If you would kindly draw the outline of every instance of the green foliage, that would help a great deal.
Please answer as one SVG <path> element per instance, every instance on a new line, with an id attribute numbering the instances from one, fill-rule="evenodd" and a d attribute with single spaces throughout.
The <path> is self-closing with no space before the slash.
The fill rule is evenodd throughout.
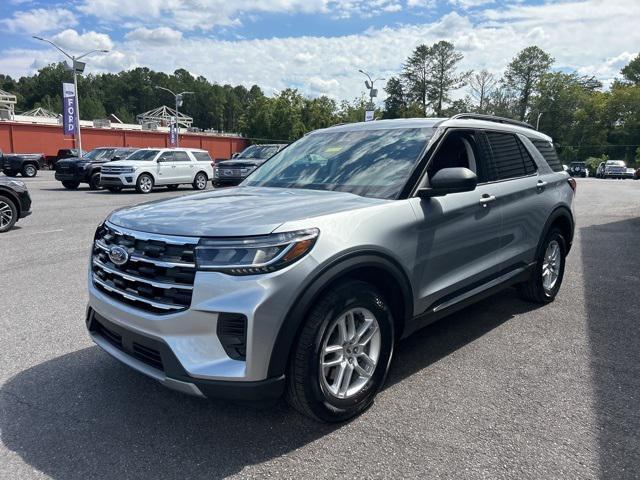
<path id="1" fill-rule="evenodd" d="M 628 64 L 622 68 L 621 73 L 623 77 L 626 81 L 630 82 L 636 85 L 640 84 L 640 53 Z"/>
<path id="2" fill-rule="evenodd" d="M 504 78 L 504 85 L 512 92 L 516 99 L 517 105 L 517 115 L 520 120 L 524 120 L 530 106 L 530 100 L 534 93 L 540 78 L 548 71 L 554 60 L 550 55 L 536 46 L 530 46 L 519 52 L 507 66 Z"/>

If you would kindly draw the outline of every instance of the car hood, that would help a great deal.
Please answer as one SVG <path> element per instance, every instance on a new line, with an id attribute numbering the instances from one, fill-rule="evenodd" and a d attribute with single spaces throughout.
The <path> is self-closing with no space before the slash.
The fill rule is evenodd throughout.
<path id="1" fill-rule="evenodd" d="M 390 200 L 366 198 L 342 192 L 253 187 L 236 187 L 171 199 L 152 202 L 113 212 L 108 220 L 114 225 L 139 231 L 159 234 L 185 236 L 208 236 L 212 237 L 225 236 L 262 235 L 271 233 L 283 223 L 381 204 Z"/>

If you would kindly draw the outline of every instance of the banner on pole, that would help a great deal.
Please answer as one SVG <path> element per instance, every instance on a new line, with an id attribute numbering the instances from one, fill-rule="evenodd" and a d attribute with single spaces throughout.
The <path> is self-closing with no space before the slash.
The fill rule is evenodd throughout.
<path id="1" fill-rule="evenodd" d="M 369 110 L 365 111 L 365 122 L 372 121 L 374 120 L 374 113 L 376 113 L 372 110 Z"/>
<path id="2" fill-rule="evenodd" d="M 74 83 L 63 83 L 63 135 L 76 135 L 77 131 L 77 103 Z"/>
<path id="3" fill-rule="evenodd" d="M 176 117 L 171 117 L 169 129 L 169 142 L 170 146 L 176 146 L 177 142 L 177 121 Z"/>

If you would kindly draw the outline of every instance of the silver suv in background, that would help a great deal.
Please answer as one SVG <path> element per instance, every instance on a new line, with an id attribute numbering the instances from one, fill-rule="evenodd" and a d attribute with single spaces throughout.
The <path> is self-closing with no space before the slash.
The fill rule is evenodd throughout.
<path id="1" fill-rule="evenodd" d="M 206 150 L 189 148 L 144 148 L 136 151 L 123 160 L 114 161 L 102 167 L 100 177 L 100 185 L 115 193 L 125 188 L 134 188 L 140 193 L 150 193 L 155 186 L 165 186 L 171 189 L 176 189 L 182 184 L 190 184 L 196 190 L 204 190 L 213 175 L 212 162 L 210 155 Z"/>
<path id="2" fill-rule="evenodd" d="M 574 226 L 572 207 L 576 183 L 562 168 L 550 138 L 521 123 L 495 117 L 466 114 L 447 119 L 404 119 L 342 125 L 312 132 L 271 158 L 238 187 L 136 206 L 113 212 L 96 231 L 88 276 L 89 300 L 86 323 L 93 340 L 117 359 L 173 389 L 200 396 L 267 402 L 284 395 L 297 410 L 324 422 L 344 421 L 365 410 L 382 387 L 398 340 L 430 323 L 509 286 L 516 286 L 525 300 L 544 304 L 554 300 L 562 283 L 566 256 L 571 248 Z"/>

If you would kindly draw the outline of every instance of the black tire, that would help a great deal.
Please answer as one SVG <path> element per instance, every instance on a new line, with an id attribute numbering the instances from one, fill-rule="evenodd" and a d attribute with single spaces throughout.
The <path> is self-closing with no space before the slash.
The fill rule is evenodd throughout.
<path id="1" fill-rule="evenodd" d="M 100 184 L 100 172 L 94 172 L 91 176 L 89 180 L 89 188 L 92 190 L 98 190 L 102 188 Z"/>
<path id="2" fill-rule="evenodd" d="M 548 233 L 540 249 L 533 274 L 529 280 L 519 286 L 519 291 L 520 295 L 523 299 L 531 302 L 544 304 L 552 302 L 555 298 L 561 286 L 564 274 L 566 255 L 566 242 L 560 230 L 556 228 L 552 228 Z M 558 271 L 558 276 L 552 288 L 546 290 L 543 284 L 543 269 L 545 262 L 545 255 L 549 246 L 553 242 L 557 242 L 560 250 L 560 263 Z"/>
<path id="3" fill-rule="evenodd" d="M 110 186 L 106 188 L 113 193 L 117 193 L 122 191 L 122 187 L 118 186 Z"/>
<path id="4" fill-rule="evenodd" d="M 383 298 L 372 285 L 361 281 L 353 280 L 337 284 L 324 293 L 305 316 L 305 321 L 292 348 L 292 352 L 288 367 L 286 396 L 290 405 L 300 412 L 314 419 L 326 422 L 339 422 L 347 420 L 365 411 L 373 402 L 376 395 L 384 383 L 393 351 L 394 341 L 394 326 L 392 314 Z M 378 324 L 380 335 L 378 360 L 368 381 L 350 398 L 340 399 L 330 393 L 324 385 L 320 363 L 325 337 L 331 335 L 329 328 L 341 315 L 354 308 L 361 308 L 373 313 Z M 348 367 L 355 372 L 353 364 L 350 360 Z M 346 362 L 344 351 L 338 354 Z M 356 373 L 356 382 L 360 376 Z"/>
<path id="5" fill-rule="evenodd" d="M 193 181 L 192 186 L 194 190 L 205 190 L 207 186 L 208 180 L 206 173 L 202 172 L 198 172 L 195 176 Z"/>
<path id="6" fill-rule="evenodd" d="M 21 172 L 22 176 L 30 178 L 35 177 L 37 174 L 37 166 L 33 164 L 29 163 L 26 163 L 22 168 Z"/>
<path id="7" fill-rule="evenodd" d="M 17 208 L 13 200 L 7 197 L 0 195 L 0 233 L 8 231 L 14 226 L 17 220 L 18 215 Z"/>
<path id="8" fill-rule="evenodd" d="M 178 190 L 179 186 L 179 184 L 170 184 L 172 185 L 167 185 L 167 189 L 171 191 L 173 191 Z"/>
<path id="9" fill-rule="evenodd" d="M 139 193 L 146 194 L 150 193 L 153 189 L 154 185 L 154 181 L 152 176 L 146 173 L 144 173 L 139 175 L 136 184 L 136 191 Z"/>
<path id="10" fill-rule="evenodd" d="M 13 177 L 17 175 L 17 172 L 10 169 L 6 169 L 2 172 L 7 176 Z"/>
<path id="11" fill-rule="evenodd" d="M 65 189 L 74 190 L 78 188 L 80 184 L 80 182 L 74 181 L 62 181 L 62 185 L 63 185 Z"/>

